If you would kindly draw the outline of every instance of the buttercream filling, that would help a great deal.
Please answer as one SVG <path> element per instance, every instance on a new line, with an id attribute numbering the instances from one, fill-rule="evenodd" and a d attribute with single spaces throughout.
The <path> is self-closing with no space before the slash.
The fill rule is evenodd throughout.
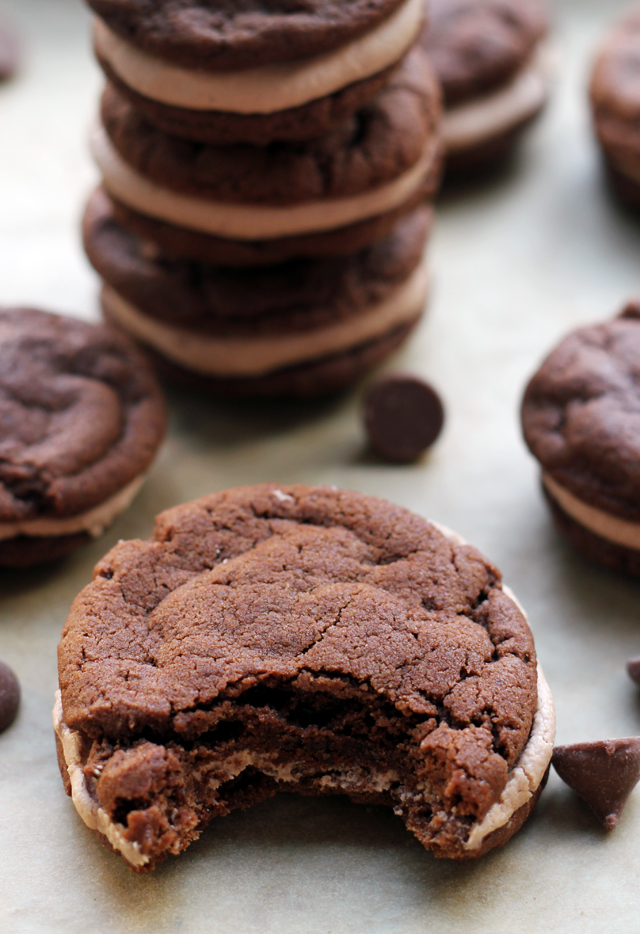
<path id="1" fill-rule="evenodd" d="M 207 376 L 230 377 L 257 377 L 282 368 L 345 351 L 383 335 L 395 327 L 412 320 L 421 312 L 427 299 L 429 276 L 424 261 L 413 274 L 384 301 L 336 324 L 310 331 L 272 335 L 261 337 L 215 337 L 166 324 L 143 313 L 108 286 L 104 287 L 102 299 L 105 309 L 124 329 L 178 365 Z"/>
<path id="2" fill-rule="evenodd" d="M 136 478 L 115 495 L 92 509 L 74 516 L 59 518 L 38 518 L 0 524 L 0 541 L 11 539 L 20 536 L 35 537 L 54 537 L 71 535 L 84 532 L 97 539 L 111 525 L 117 516 L 128 508 L 146 479 L 146 474 Z"/>
<path id="3" fill-rule="evenodd" d="M 542 481 L 546 489 L 552 497 L 569 516 L 588 530 L 611 543 L 635 550 L 640 550 L 640 523 L 628 521 L 587 504 L 558 483 L 548 473 L 543 472 Z"/>
<path id="4" fill-rule="evenodd" d="M 252 241 L 275 239 L 337 229 L 380 215 L 400 207 L 420 188 L 437 155 L 438 139 L 431 140 L 417 163 L 390 183 L 351 197 L 315 201 L 281 207 L 224 202 L 182 194 L 159 185 L 140 174 L 121 157 L 102 127 L 97 127 L 92 136 L 92 152 L 104 179 L 104 186 L 113 197 L 140 213 L 180 227 L 223 238 Z"/>
<path id="5" fill-rule="evenodd" d="M 198 111 L 218 111 L 241 114 L 268 114 L 297 107 L 326 96 L 384 70 L 399 60 L 413 43 L 421 27 L 424 14 L 424 0 L 406 0 L 393 14 L 369 32 L 343 47 L 316 56 L 269 64 L 249 69 L 219 72 L 209 72 L 173 65 L 138 49 L 110 30 L 102 20 L 95 19 L 95 50 L 128 86 L 143 96 L 168 105 Z"/>
<path id="6" fill-rule="evenodd" d="M 454 153 L 479 145 L 505 133 L 534 116 L 544 105 L 548 97 L 555 56 L 548 44 L 542 43 L 539 47 L 531 62 L 504 87 L 491 93 L 447 109 L 444 115 L 442 125 L 443 136 L 447 150 Z"/>

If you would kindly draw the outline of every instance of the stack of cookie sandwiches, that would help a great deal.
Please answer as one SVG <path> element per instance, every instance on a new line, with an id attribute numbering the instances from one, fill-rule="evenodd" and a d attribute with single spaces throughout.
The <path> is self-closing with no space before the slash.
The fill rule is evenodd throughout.
<path id="1" fill-rule="evenodd" d="M 430 17 L 422 38 L 422 46 L 428 53 L 442 86 L 445 108 L 443 135 L 447 151 L 447 174 L 458 176 L 502 165 L 524 131 L 542 110 L 548 98 L 553 68 L 553 56 L 548 37 L 549 25 L 544 0 L 428 0 Z"/>
<path id="2" fill-rule="evenodd" d="M 234 395 L 273 394 L 310 395 L 344 386 L 383 359 L 408 336 L 423 312 L 429 286 L 424 257 L 442 159 L 439 86 L 418 40 L 424 21 L 424 0 L 314 0 L 297 7 L 281 0 L 252 0 L 239 6 L 226 0 L 143 3 L 124 0 L 88 0 L 95 13 L 95 48 L 108 80 L 92 145 L 104 182 L 90 200 L 83 235 L 89 258 L 104 280 L 104 314 L 150 349 L 164 369 L 179 380 Z"/>

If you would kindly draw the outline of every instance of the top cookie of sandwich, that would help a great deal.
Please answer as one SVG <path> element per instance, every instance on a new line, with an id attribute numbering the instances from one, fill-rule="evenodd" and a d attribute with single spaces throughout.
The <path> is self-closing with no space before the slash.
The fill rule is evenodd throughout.
<path id="1" fill-rule="evenodd" d="M 548 29 L 548 21 L 544 6 L 539 0 L 429 0 L 429 24 L 423 35 L 423 46 L 429 54 L 442 85 L 445 102 L 449 105 L 481 95 L 492 90 L 508 81 L 525 66 Z"/>
<path id="2" fill-rule="evenodd" d="M 91 736 L 124 736 L 144 730 L 196 737 L 211 728 L 208 704 L 226 695 L 236 697 L 259 683 L 289 682 L 305 672 L 330 673 L 368 683 L 408 716 L 414 713 L 429 720 L 429 729 L 468 731 L 468 742 L 476 742 L 478 729 L 486 730 L 494 755 L 483 759 L 489 774 L 496 767 L 504 779 L 528 740 L 537 699 L 535 651 L 531 634 L 519 608 L 502 590 L 499 572 L 472 547 L 451 541 L 425 520 L 382 500 L 329 488 L 264 485 L 227 491 L 172 509 L 158 517 L 152 540 L 121 543 L 96 567 L 93 583 L 77 598 L 65 627 L 59 655 L 63 706 L 67 725 Z"/>
<path id="3" fill-rule="evenodd" d="M 600 325 L 578 329 L 565 338 L 544 362 L 527 387 L 522 412 L 525 440 L 546 473 L 581 500 L 597 508 L 632 521 L 640 521 L 640 320 L 622 317 Z"/>
<path id="4" fill-rule="evenodd" d="M 163 397 L 150 368 L 128 339 L 113 329 L 29 309 L 0 309 L 0 525 L 75 516 L 101 504 L 148 470 L 166 429 Z"/>
<path id="5" fill-rule="evenodd" d="M 150 54 L 186 67 L 215 71 L 241 69 L 316 55 L 336 49 L 369 32 L 391 15 L 405 0 L 303 0 L 299 2 L 286 0 L 196 0 L 88 0 L 89 4 L 114 32 L 130 43 Z"/>

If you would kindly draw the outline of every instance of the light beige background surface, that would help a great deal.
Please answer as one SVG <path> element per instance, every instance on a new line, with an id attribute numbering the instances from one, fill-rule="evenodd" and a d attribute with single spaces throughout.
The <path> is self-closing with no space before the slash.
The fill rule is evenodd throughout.
<path id="1" fill-rule="evenodd" d="M 174 396 L 170 439 L 135 507 L 99 543 L 56 569 L 0 574 L 0 656 L 15 668 L 24 688 L 20 718 L 0 739 L 0 932 L 4 934 L 170 932 L 221 934 L 499 934 L 503 932 L 634 932 L 640 930 L 637 908 L 640 861 L 640 792 L 633 797 L 616 832 L 607 837 L 554 776 L 534 816 L 507 848 L 471 865 L 438 863 L 419 846 L 390 812 L 355 807 L 340 799 L 319 801 L 283 797 L 217 823 L 184 856 L 138 878 L 85 831 L 63 791 L 55 760 L 50 713 L 56 682 L 55 646 L 71 600 L 90 577 L 93 563 L 120 538 L 147 536 L 159 509 L 226 486 L 267 480 L 333 484 L 384 496 L 455 529 L 496 561 L 528 610 L 543 664 L 557 701 L 560 743 L 639 733 L 639 696 L 623 670 L 627 656 L 640 653 L 640 586 L 586 566 L 563 546 L 552 529 L 537 486 L 536 471 L 520 439 L 517 409 L 525 380 L 551 345 L 573 325 L 605 318 L 640 287 L 640 224 L 619 211 L 606 195 L 589 129 L 583 89 L 597 33 L 623 5 L 613 0 L 567 0 L 555 6 L 562 69 L 554 104 L 532 134 L 515 173 L 485 189 L 443 202 L 431 254 L 436 283 L 429 317 L 397 364 L 422 373 L 441 389 L 449 410 L 445 434 L 428 460 L 412 468 L 392 468 L 373 462 L 364 454 L 358 395 L 311 406 L 226 405 Z M 0 303 L 29 303 L 94 319 L 98 285 L 79 248 L 78 224 L 82 203 L 94 179 L 85 144 L 101 81 L 90 55 L 87 20 L 79 0 L 0 0 L 0 17 L 10 17 L 22 33 L 27 61 L 19 80 L 0 89 Z"/>

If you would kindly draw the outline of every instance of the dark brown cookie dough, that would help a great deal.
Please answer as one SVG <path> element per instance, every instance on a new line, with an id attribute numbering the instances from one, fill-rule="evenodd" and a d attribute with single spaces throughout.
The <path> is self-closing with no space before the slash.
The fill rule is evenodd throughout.
<path id="1" fill-rule="evenodd" d="M 640 7 L 636 5 L 608 35 L 599 53 L 591 79 L 590 94 L 593 120 L 596 134 L 603 150 L 614 188 L 622 199 L 636 206 L 640 205 L 640 72 Z"/>
<path id="2" fill-rule="evenodd" d="M 527 387 L 521 410 L 525 440 L 546 473 L 576 497 L 595 508 L 633 522 L 640 522 L 640 320 L 617 318 L 603 324 L 578 329 L 565 338 L 544 362 Z"/>
<path id="3" fill-rule="evenodd" d="M 403 0 L 306 0 L 302 3 L 292 3 L 288 0 L 245 0 L 240 4 L 235 0 L 214 0 L 205 4 L 197 0 L 89 0 L 89 4 L 111 29 L 128 42 L 156 57 L 185 67 L 207 71 L 221 71 L 256 67 L 260 65 L 309 57 L 339 48 L 370 31 L 387 18 L 400 6 Z"/>
<path id="4" fill-rule="evenodd" d="M 432 209 L 423 205 L 401 221 L 388 237 L 361 252 L 325 260 L 299 260 L 281 265 L 241 269 L 201 264 L 164 256 L 151 245 L 120 225 L 114 217 L 111 200 L 99 189 L 90 200 L 83 224 L 85 248 L 94 267 L 106 283 L 142 312 L 166 323 L 205 334 L 230 335 L 288 334 L 318 328 L 356 315 L 384 301 L 419 265 L 432 224 Z"/>
<path id="5" fill-rule="evenodd" d="M 169 136 L 145 119 L 112 85 L 108 86 L 102 100 L 101 117 L 109 138 L 122 158 L 139 173 L 162 187 L 185 194 L 225 202 L 280 206 L 356 196 L 389 183 L 410 169 L 422 158 L 429 143 L 438 134 L 441 110 L 439 88 L 425 54 L 416 47 L 373 100 L 331 133 L 307 143 L 274 143 L 265 147 L 249 145 L 206 146 Z"/>
<path id="6" fill-rule="evenodd" d="M 501 796 L 530 739 L 538 702 L 538 679 L 532 635 L 519 608 L 502 589 L 499 572 L 474 549 L 446 537 L 429 522 L 383 501 L 333 488 L 279 487 L 272 484 L 215 494 L 160 515 L 151 541 L 120 543 L 96 568 L 93 582 L 75 600 L 58 649 L 62 704 L 57 709 L 62 771 L 75 774 L 74 802 L 88 824 L 106 836 L 140 872 L 187 846 L 212 818 L 283 789 L 309 794 L 347 793 L 353 800 L 391 805 L 423 844 L 442 857 L 468 858 L 504 841 L 523 822 L 539 790 L 551 751 L 539 757 L 541 772 L 529 796 L 471 850 L 464 845 Z"/>
<path id="7" fill-rule="evenodd" d="M 30 309 L 0 309 L 0 562 L 15 566 L 34 562 L 30 559 L 55 557 L 86 541 L 86 535 L 42 533 L 42 537 L 2 533 L 14 525 L 46 520 L 65 521 L 101 506 L 146 472 L 164 435 L 165 415 L 162 395 L 147 363 L 124 336 L 108 328 Z"/>
<path id="8" fill-rule="evenodd" d="M 422 45 L 429 55 L 441 83 L 446 105 L 450 106 L 485 94 L 506 84 L 528 63 L 537 47 L 548 31 L 548 19 L 545 7 L 541 0 L 429 0 L 429 23 L 423 34 Z"/>
<path id="9" fill-rule="evenodd" d="M 373 99 L 390 78 L 397 66 L 393 66 L 370 77 L 354 83 L 334 93 L 299 106 L 267 114 L 238 114 L 220 111 L 193 110 L 168 105 L 140 94 L 126 84 L 104 58 L 98 54 L 98 61 L 109 80 L 143 117 L 167 134 L 181 138 L 211 145 L 225 145 L 237 143 L 246 143 L 265 146 L 275 140 L 302 141 L 321 137 L 331 132 Z"/>

